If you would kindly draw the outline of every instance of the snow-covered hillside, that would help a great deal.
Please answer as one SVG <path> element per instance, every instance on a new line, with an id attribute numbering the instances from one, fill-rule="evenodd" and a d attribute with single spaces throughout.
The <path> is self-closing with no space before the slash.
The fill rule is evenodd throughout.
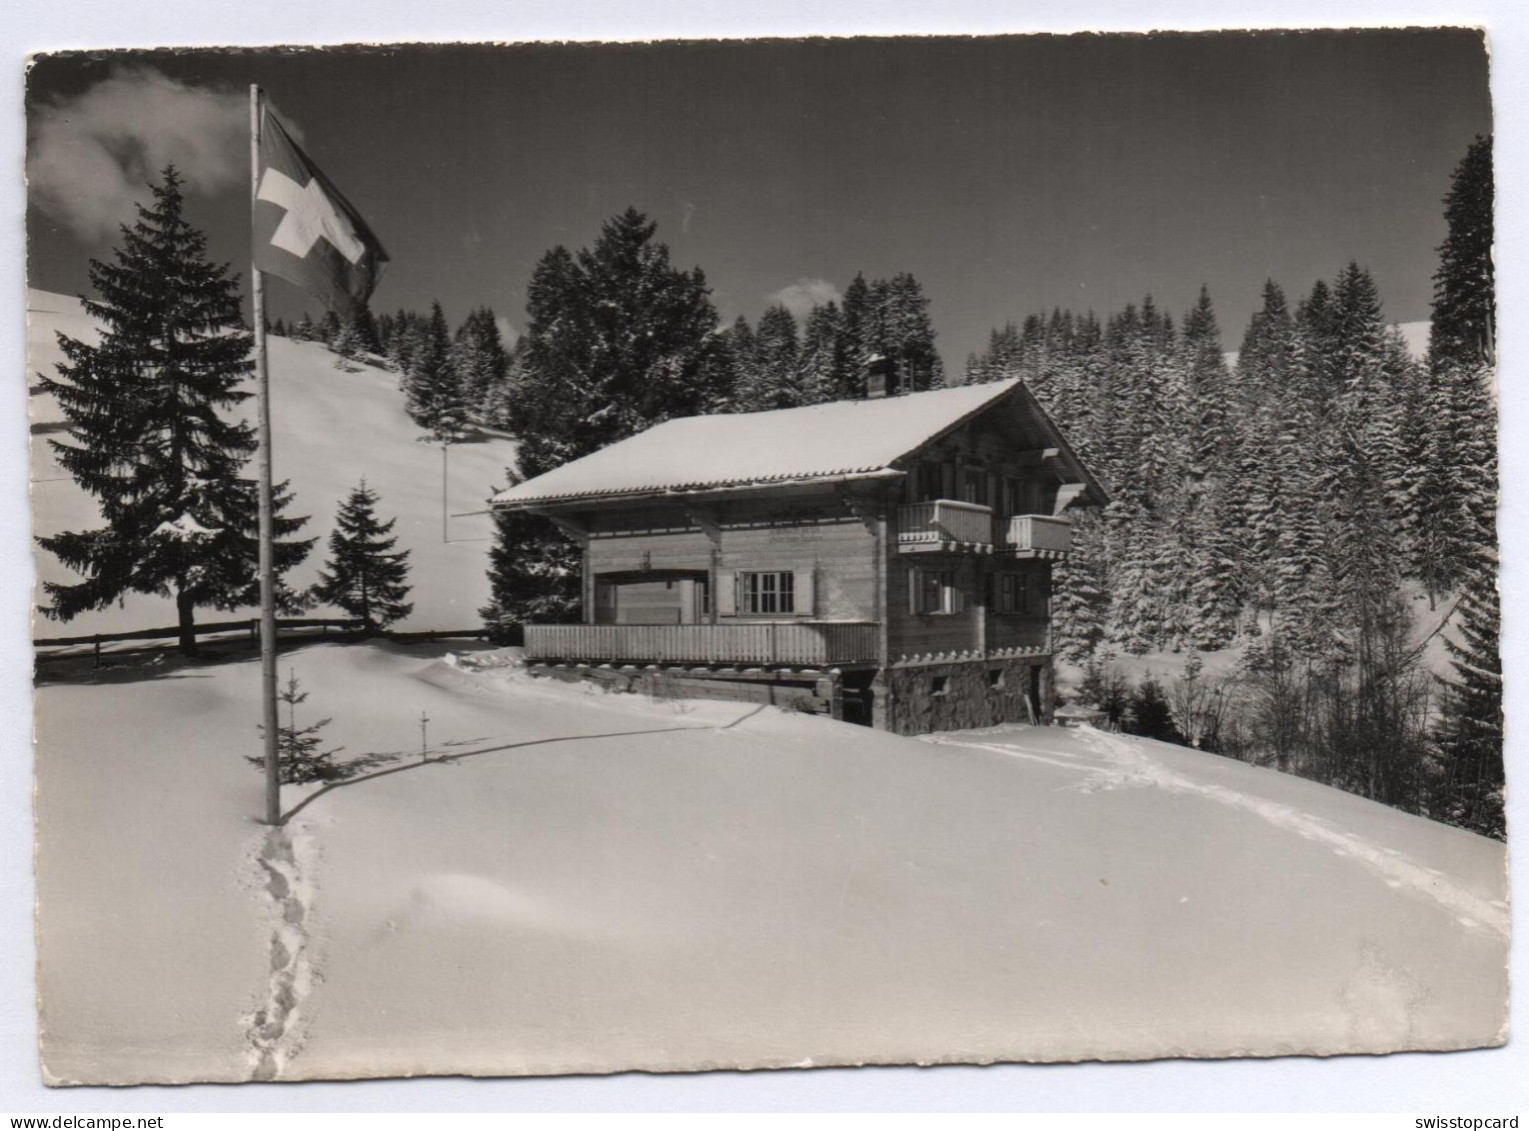
<path id="1" fill-rule="evenodd" d="M 41 988 L 45 1069 L 58 1082 L 560 1072 L 905 1061 L 1109 1058 L 1444 1048 L 1500 1043 L 1505 1019 L 1507 924 L 1504 846 L 1305 781 L 1180 748 L 1088 731 L 1012 727 L 919 740 L 738 703 L 662 702 L 529 678 L 501 654 L 391 645 L 310 645 L 284 657 L 312 694 L 309 718 L 336 716 L 326 735 L 353 754 L 394 751 L 396 771 L 317 795 L 274 841 L 259 824 L 261 776 L 241 759 L 255 749 L 256 664 L 164 664 L 40 687 L 38 781 Z M 428 714 L 432 763 L 419 762 L 420 712 Z"/>
<path id="2" fill-rule="evenodd" d="M 419 441 L 422 432 L 406 416 L 396 374 L 371 365 L 349 374 L 334 368 L 335 356 L 321 345 L 274 337 L 270 340 L 275 468 L 278 479 L 290 479 L 296 498 L 290 513 L 311 516 L 303 534 L 321 538 L 308 560 L 290 578 L 300 588 L 317 579 L 337 505 L 363 475 L 380 496 L 379 515 L 398 518 L 399 548 L 411 551 L 414 614 L 398 628 L 462 628 L 480 624 L 477 609 L 488 601 L 487 560 L 492 524 L 485 515 L 450 519 L 450 543 L 443 540 L 441 447 Z M 43 535 L 98 525 L 96 506 L 57 465 L 46 438 L 63 438 L 61 413 L 51 396 L 31 396 L 33 438 L 31 460 L 34 534 Z M 506 485 L 505 467 L 513 461 L 513 443 L 501 437 L 453 446 L 448 457 L 449 480 L 446 503 L 452 513 L 483 511 L 492 487 Z M 52 375 L 62 356 L 55 333 L 96 341 L 94 323 L 74 298 L 33 290 L 28 292 L 28 367 L 32 386 L 37 372 Z M 79 617 L 66 625 L 38 619 L 38 635 L 73 635 L 166 626 L 176 622 L 171 600 L 130 594 L 122 605 Z M 77 576 L 40 550 L 37 556 L 39 581 L 74 581 Z M 241 415 L 254 420 L 254 400 L 241 405 Z M 228 619 L 228 615 L 204 609 L 204 620 Z M 313 615 L 340 615 L 320 608 Z"/>

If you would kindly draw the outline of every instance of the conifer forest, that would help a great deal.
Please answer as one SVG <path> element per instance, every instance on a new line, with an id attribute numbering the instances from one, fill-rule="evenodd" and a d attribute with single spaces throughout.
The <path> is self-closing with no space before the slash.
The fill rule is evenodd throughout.
<path id="1" fill-rule="evenodd" d="M 449 443 L 480 427 L 506 431 L 519 441 L 515 479 L 537 475 L 676 415 L 770 410 L 863 395 L 867 361 L 889 358 L 901 392 L 1021 377 L 1112 495 L 1107 510 L 1074 516 L 1075 555 L 1057 568 L 1051 600 L 1057 654 L 1083 672 L 1075 700 L 1104 711 L 1112 725 L 1310 777 L 1381 802 L 1498 837 L 1505 837 L 1495 515 L 1497 502 L 1491 139 L 1477 138 L 1441 194 L 1448 234 L 1439 251 L 1427 356 L 1412 355 L 1363 262 L 1351 262 L 1329 280 L 1268 280 L 1248 326 L 1222 329 L 1209 291 L 1180 315 L 1147 296 L 1121 310 L 1018 312 L 956 376 L 943 371 L 927 296 L 911 273 L 851 281 L 839 300 L 816 305 L 801 318 L 780 304 L 722 326 L 702 270 L 675 268 L 653 222 L 632 208 L 608 221 L 590 249 L 549 249 L 528 281 L 527 332 L 507 342 L 491 309 L 474 309 L 453 333 L 441 308 L 274 326 L 274 332 L 329 343 L 342 367 L 363 353 L 381 354 L 398 374 L 411 415 L 431 439 Z M 490 565 L 494 599 L 482 614 L 503 640 L 514 640 L 518 624 L 577 617 L 577 552 L 546 519 L 501 513 Z M 1129 678 L 1130 656 L 1176 656 L 1182 675 Z M 1436 637 L 1448 653 L 1448 675 L 1427 668 L 1424 654 Z"/>

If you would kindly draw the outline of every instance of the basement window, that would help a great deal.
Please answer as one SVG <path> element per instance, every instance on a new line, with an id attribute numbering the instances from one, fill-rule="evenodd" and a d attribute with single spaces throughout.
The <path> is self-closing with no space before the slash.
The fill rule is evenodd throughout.
<path id="1" fill-rule="evenodd" d="M 1000 668 L 997 668 L 988 670 L 987 675 L 989 686 L 994 689 L 1002 689 L 1005 685 L 1004 670 Z"/>
<path id="2" fill-rule="evenodd" d="M 947 694 L 948 682 L 949 677 L 944 675 L 931 676 L 931 694 L 934 696 L 943 696 Z"/>

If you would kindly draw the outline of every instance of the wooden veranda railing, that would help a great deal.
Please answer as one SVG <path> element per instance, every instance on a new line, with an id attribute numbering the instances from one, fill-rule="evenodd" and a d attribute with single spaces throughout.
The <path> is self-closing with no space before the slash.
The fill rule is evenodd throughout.
<path id="1" fill-rule="evenodd" d="M 1001 534 L 998 544 L 1003 548 L 1019 551 L 1046 551 L 1054 553 L 1069 553 L 1072 548 L 1072 525 L 1069 519 L 1043 515 L 1019 515 L 1000 522 Z"/>
<path id="2" fill-rule="evenodd" d="M 877 638 L 876 622 L 810 622 L 774 621 L 755 623 L 676 625 L 528 625 L 525 629 L 524 655 L 528 660 L 569 660 L 655 663 L 680 662 L 715 664 L 749 663 L 754 664 L 810 665 L 875 661 Z"/>
<path id="3" fill-rule="evenodd" d="M 901 506 L 897 511 L 897 540 L 900 545 L 951 542 L 982 546 L 991 545 L 993 536 L 992 507 L 954 500 L 942 499 Z"/>

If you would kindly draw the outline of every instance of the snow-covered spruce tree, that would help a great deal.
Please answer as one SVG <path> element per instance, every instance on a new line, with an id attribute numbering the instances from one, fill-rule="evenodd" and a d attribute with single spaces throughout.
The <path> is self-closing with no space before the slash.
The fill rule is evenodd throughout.
<path id="1" fill-rule="evenodd" d="M 393 316 L 385 351 L 388 367 L 399 374 L 399 387 L 407 398 L 409 369 L 422 330 L 421 319 L 413 312 L 401 309 Z"/>
<path id="2" fill-rule="evenodd" d="M 934 344 L 935 334 L 929 315 L 929 302 L 917 280 L 910 273 L 902 272 L 887 280 L 875 280 L 869 287 L 869 298 L 860 326 L 860 340 L 867 354 L 878 354 L 891 360 L 898 382 L 899 392 L 906 393 L 936 388 L 944 383 L 943 365 Z"/>
<path id="3" fill-rule="evenodd" d="M 308 313 L 304 312 L 300 319 L 293 327 L 290 335 L 293 340 L 309 342 L 319 340 L 319 330 Z"/>
<path id="4" fill-rule="evenodd" d="M 835 372 L 836 340 L 841 332 L 841 321 L 837 305 L 831 301 L 826 304 L 814 306 L 805 320 L 799 359 L 797 382 L 803 404 L 816 404 L 835 399 Z"/>
<path id="5" fill-rule="evenodd" d="M 207 262 L 205 236 L 185 222 L 180 175 L 170 166 L 131 228 L 125 226 L 112 262 L 90 261 L 89 276 L 98 297 L 84 304 L 103 330 L 99 346 L 59 335 L 65 362 L 41 383 L 56 397 L 68 423 L 69 441 L 50 441 L 63 468 L 97 501 L 104 526 L 39 538 L 40 545 L 85 579 L 75 584 L 47 582 L 45 616 L 66 621 L 136 592 L 170 597 L 176 603 L 181 650 L 194 654 L 196 608 L 234 609 L 257 601 L 257 490 L 241 473 L 257 444 L 250 426 L 223 416 L 250 396 L 238 386 L 251 371 L 251 337 L 242 324 L 238 286 L 226 267 Z M 304 558 L 313 542 L 285 540 L 307 521 L 281 515 L 288 494 L 277 490 L 277 577 Z M 287 608 L 298 603 L 290 591 L 278 590 Z"/>
<path id="6" fill-rule="evenodd" d="M 1296 329 L 1283 291 L 1272 278 L 1264 283 L 1261 308 L 1252 315 L 1238 355 L 1232 404 L 1233 426 L 1238 434 L 1236 464 L 1244 539 L 1242 559 L 1242 588 L 1255 616 L 1273 611 L 1275 601 L 1275 574 L 1280 534 L 1291 518 L 1287 479 L 1276 440 L 1281 431 L 1295 359 Z"/>
<path id="7" fill-rule="evenodd" d="M 1456 615 L 1446 642 L 1454 672 L 1443 682 L 1438 718 L 1432 736 L 1440 761 L 1434 816 L 1498 839 L 1505 839 L 1502 679 L 1499 640 L 1500 605 L 1494 556 L 1483 553 L 1463 580 Z"/>
<path id="8" fill-rule="evenodd" d="M 796 320 L 788 309 L 778 303 L 765 310 L 752 336 L 746 382 L 740 380 L 737 391 L 738 407 L 743 411 L 760 411 L 797 406 L 805 402 L 799 384 L 800 345 Z"/>
<path id="9" fill-rule="evenodd" d="M 514 478 L 535 476 L 671 417 L 714 411 L 731 403 L 733 373 L 726 344 L 715 332 L 718 320 L 703 273 L 672 268 L 666 246 L 654 240 L 656 226 L 640 212 L 630 209 L 606 222 L 595 245 L 574 255 L 555 247 L 538 262 L 529 286 L 524 371 L 516 423 L 519 440 Z M 502 637 L 527 620 L 566 620 L 578 615 L 577 548 L 545 518 L 505 513 L 496 516 L 496 540 L 489 567 L 493 600 L 481 613 Z"/>
<path id="10" fill-rule="evenodd" d="M 376 516 L 377 495 L 363 479 L 340 506 L 329 540 L 329 557 L 312 592 L 315 600 L 338 608 L 360 621 L 367 632 L 374 632 L 410 615 L 413 606 L 406 599 L 409 593 L 407 551 L 394 551 L 398 538 L 390 534 L 397 519 L 382 521 Z"/>
<path id="11" fill-rule="evenodd" d="M 471 311 L 457 332 L 450 351 L 450 364 L 455 376 L 458 396 L 465 408 L 469 418 L 487 422 L 493 413 L 493 406 L 505 402 L 505 386 L 509 372 L 509 355 L 506 350 L 492 310 L 486 306 Z"/>
<path id="12" fill-rule="evenodd" d="M 434 430 L 443 407 L 455 406 L 460 413 L 462 403 L 450 357 L 451 340 L 448 326 L 439 302 L 433 302 L 430 318 L 424 321 L 413 336 L 401 380 L 406 400 L 406 409 L 412 420 L 422 428 Z"/>
<path id="13" fill-rule="evenodd" d="M 1491 139 L 1477 138 L 1456 170 L 1445 204 L 1448 233 L 1440 249 L 1440 267 L 1434 278 L 1435 288 L 1424 399 L 1426 424 L 1420 438 L 1422 466 L 1416 504 L 1418 523 L 1416 552 L 1419 571 L 1431 595 L 1453 589 L 1467 573 L 1482 544 L 1495 544 L 1496 479 L 1483 476 L 1481 459 L 1488 454 L 1495 460 L 1496 419 L 1492 382 L 1495 359 L 1495 276 L 1491 253 L 1493 237 L 1493 180 Z"/>
<path id="14" fill-rule="evenodd" d="M 1495 281 L 1492 251 L 1494 232 L 1494 195 L 1492 138 L 1476 137 L 1453 175 L 1450 191 L 1445 199 L 1446 239 L 1440 247 L 1440 267 L 1436 274 L 1428 358 L 1431 367 L 1457 363 L 1476 367 L 1495 358 Z"/>
<path id="15" fill-rule="evenodd" d="M 1441 765 L 1440 807 L 1443 818 L 1493 836 L 1505 837 L 1503 806 L 1503 726 L 1495 513 L 1498 494 L 1496 416 L 1491 384 L 1495 362 L 1495 279 L 1491 251 L 1493 235 L 1492 142 L 1478 137 L 1457 169 L 1445 203 L 1448 234 L 1440 250 L 1429 351 L 1430 403 L 1433 423 L 1429 468 L 1431 495 L 1420 501 L 1420 522 L 1440 563 L 1431 585 L 1458 589 L 1456 618 L 1446 639 L 1455 673 L 1445 682 L 1433 738 Z"/>
<path id="16" fill-rule="evenodd" d="M 835 343 L 833 367 L 836 399 L 855 399 L 864 397 L 866 390 L 866 362 L 874 351 L 868 336 L 871 330 L 872 312 L 871 288 L 861 273 L 857 273 L 843 293 L 840 311 L 840 329 Z"/>
<path id="17" fill-rule="evenodd" d="M 1191 549 L 1184 564 L 1189 572 L 1187 621 L 1190 641 L 1198 650 L 1226 648 L 1236 634 L 1244 596 L 1240 588 L 1243 533 L 1237 488 L 1235 432 L 1227 415 L 1231 397 L 1231 383 L 1222 352 L 1220 334 L 1208 290 L 1203 286 L 1196 307 L 1186 315 L 1182 339 L 1181 427 L 1185 430 L 1182 500 Z"/>
<path id="18" fill-rule="evenodd" d="M 341 331 L 341 321 L 336 311 L 328 309 L 319 324 L 318 330 L 319 340 L 332 347 Z"/>
<path id="19" fill-rule="evenodd" d="M 335 368 L 345 372 L 356 372 L 359 368 L 358 361 L 366 348 L 361 334 L 356 324 L 350 318 L 341 322 L 340 328 L 331 344 L 331 348 L 336 355 Z"/>
<path id="20" fill-rule="evenodd" d="M 1052 632 L 1054 650 L 1070 662 L 1082 663 L 1095 654 L 1104 641 L 1109 608 L 1105 577 L 1103 518 L 1091 511 L 1083 511 L 1073 519 L 1073 554 L 1053 566 Z"/>

